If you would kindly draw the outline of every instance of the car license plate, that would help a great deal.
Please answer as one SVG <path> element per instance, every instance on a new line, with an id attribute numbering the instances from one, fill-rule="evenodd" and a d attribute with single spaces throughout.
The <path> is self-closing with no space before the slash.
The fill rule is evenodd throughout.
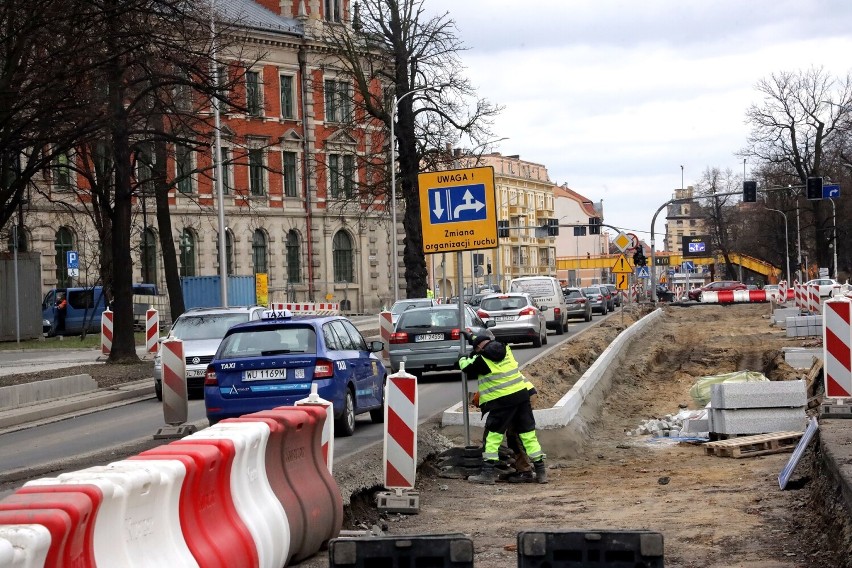
<path id="1" fill-rule="evenodd" d="M 286 379 L 286 369 L 258 369 L 254 370 L 249 370 L 243 371 L 243 381 L 252 381 L 271 380 Z"/>
<path id="2" fill-rule="evenodd" d="M 515 319 L 515 316 L 512 316 L 509 315 L 505 316 L 495 316 L 494 320 L 496 322 L 511 321 Z"/>
<path id="3" fill-rule="evenodd" d="M 415 337 L 415 342 L 444 341 L 444 336 L 443 332 L 438 334 L 422 334 Z"/>
<path id="4" fill-rule="evenodd" d="M 193 377 L 197 377 L 204 376 L 206 373 L 206 369 L 192 369 L 186 371 L 186 375 L 188 378 Z"/>

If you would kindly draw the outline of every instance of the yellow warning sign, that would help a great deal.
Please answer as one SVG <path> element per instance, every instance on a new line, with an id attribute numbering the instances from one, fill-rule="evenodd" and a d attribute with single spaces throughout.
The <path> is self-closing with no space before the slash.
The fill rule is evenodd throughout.
<path id="1" fill-rule="evenodd" d="M 629 286 L 628 283 L 629 281 L 628 274 L 621 273 L 616 275 L 616 286 L 618 290 L 627 290 Z"/>
<path id="2" fill-rule="evenodd" d="M 612 266 L 613 273 L 620 274 L 628 274 L 633 272 L 633 268 L 625 255 L 621 254 Z"/>

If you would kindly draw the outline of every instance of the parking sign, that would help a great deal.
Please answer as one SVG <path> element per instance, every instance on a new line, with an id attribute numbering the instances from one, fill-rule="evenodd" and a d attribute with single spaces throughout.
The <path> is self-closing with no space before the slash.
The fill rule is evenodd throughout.
<path id="1" fill-rule="evenodd" d="M 67 264 L 67 268 L 72 269 L 79 269 L 79 262 L 78 251 L 67 251 L 66 256 Z"/>

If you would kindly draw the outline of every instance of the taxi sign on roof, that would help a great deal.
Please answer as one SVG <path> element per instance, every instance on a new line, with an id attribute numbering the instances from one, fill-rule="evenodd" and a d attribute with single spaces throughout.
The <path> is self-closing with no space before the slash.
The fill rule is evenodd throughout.
<path id="1" fill-rule="evenodd" d="M 287 319 L 292 318 L 292 311 L 284 309 L 286 310 L 265 310 L 262 312 L 261 319 L 267 320 L 274 319 Z"/>
<path id="2" fill-rule="evenodd" d="M 424 253 L 430 253 L 490 249 L 497 247 L 497 217 L 493 166 L 467 169 L 422 173 L 418 177 Z"/>

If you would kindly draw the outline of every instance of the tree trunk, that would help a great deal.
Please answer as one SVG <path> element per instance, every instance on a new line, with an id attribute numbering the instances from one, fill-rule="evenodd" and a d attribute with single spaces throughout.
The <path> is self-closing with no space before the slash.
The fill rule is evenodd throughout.
<path id="1" fill-rule="evenodd" d="M 412 113 L 410 96 L 399 102 L 398 138 L 402 193 L 405 203 L 404 225 L 406 229 L 403 254 L 405 270 L 406 293 L 409 298 L 426 297 L 427 272 L 423 246 L 422 228 L 420 214 L 420 201 L 418 181 L 419 161 L 413 128 L 413 119 L 406 117 Z M 396 237 L 395 228 L 393 238 Z"/>

